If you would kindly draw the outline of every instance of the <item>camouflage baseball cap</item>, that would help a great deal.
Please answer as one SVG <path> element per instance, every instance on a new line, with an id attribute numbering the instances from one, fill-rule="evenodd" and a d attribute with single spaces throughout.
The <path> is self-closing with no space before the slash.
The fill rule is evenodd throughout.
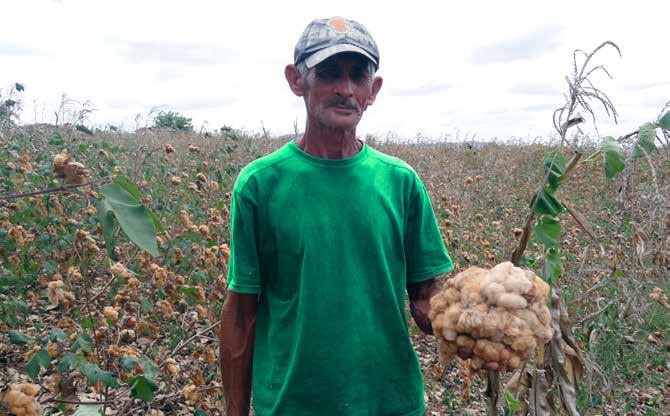
<path id="1" fill-rule="evenodd" d="M 379 65 L 379 51 L 376 43 L 365 27 L 358 22 L 340 17 L 334 17 L 326 19 L 316 19 L 308 25 L 297 42 L 294 53 L 294 63 L 296 64 L 304 60 L 307 67 L 311 68 L 334 54 L 345 52 L 356 52 L 365 56 L 373 62 L 377 69 Z"/>

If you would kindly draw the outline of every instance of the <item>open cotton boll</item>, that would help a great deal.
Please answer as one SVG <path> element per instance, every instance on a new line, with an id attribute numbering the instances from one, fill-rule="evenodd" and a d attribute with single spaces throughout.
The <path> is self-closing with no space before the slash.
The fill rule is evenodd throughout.
<path id="1" fill-rule="evenodd" d="M 431 299 L 431 310 L 429 314 L 438 342 L 441 360 L 446 363 L 455 356 L 459 348 L 471 350 L 474 355 L 470 361 L 470 366 L 475 369 L 487 368 L 502 371 L 517 368 L 530 358 L 537 345 L 549 341 L 553 333 L 550 325 L 551 317 L 546 304 L 549 292 L 549 286 L 532 272 L 514 266 L 508 262 L 500 264 L 489 270 L 476 267 L 469 268 L 446 282 L 443 290 Z"/>

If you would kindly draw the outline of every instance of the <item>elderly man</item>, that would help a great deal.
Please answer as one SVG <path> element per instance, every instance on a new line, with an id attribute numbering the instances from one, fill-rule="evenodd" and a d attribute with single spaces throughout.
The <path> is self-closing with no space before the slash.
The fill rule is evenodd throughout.
<path id="1" fill-rule="evenodd" d="M 229 289 L 222 311 L 220 352 L 227 416 L 248 415 L 252 391 L 255 411 L 258 416 L 347 415 L 422 415 L 425 411 L 423 383 L 418 360 L 410 341 L 405 312 L 405 290 L 409 295 L 411 312 L 418 326 L 426 333 L 432 333 L 428 318 L 429 300 L 436 290 L 435 277 L 454 268 L 444 246 L 426 189 L 414 170 L 405 162 L 377 151 L 356 138 L 356 128 L 366 108 L 373 104 L 383 82 L 375 73 L 379 66 L 379 49 L 367 30 L 358 22 L 337 17 L 310 22 L 296 45 L 293 64 L 285 66 L 285 76 L 293 93 L 304 98 L 307 115 L 305 133 L 278 150 L 247 165 L 239 175 L 232 194 L 231 253 L 228 275 Z"/>

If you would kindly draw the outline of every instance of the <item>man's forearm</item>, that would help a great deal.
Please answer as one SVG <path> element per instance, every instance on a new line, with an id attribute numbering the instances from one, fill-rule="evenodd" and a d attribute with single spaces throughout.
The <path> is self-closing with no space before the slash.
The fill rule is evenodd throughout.
<path id="1" fill-rule="evenodd" d="M 251 393 L 253 350 L 257 307 L 257 296 L 240 294 L 233 292 L 228 292 L 221 313 L 220 336 L 220 361 L 222 378 L 226 407 L 226 416 L 245 416 L 249 414 Z"/>
<path id="2" fill-rule="evenodd" d="M 407 287 L 408 295 L 410 302 L 410 311 L 418 327 L 426 334 L 433 335 L 432 325 L 428 317 L 430 309 L 430 298 L 439 292 L 439 285 L 437 279 L 430 279 L 428 280 L 408 285 Z"/>

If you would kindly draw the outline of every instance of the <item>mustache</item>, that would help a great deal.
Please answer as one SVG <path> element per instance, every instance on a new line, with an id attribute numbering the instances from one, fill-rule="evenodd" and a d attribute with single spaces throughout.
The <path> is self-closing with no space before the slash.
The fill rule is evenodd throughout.
<path id="1" fill-rule="evenodd" d="M 343 106 L 350 109 L 354 110 L 358 110 L 358 106 L 357 105 L 353 100 L 342 97 L 334 97 L 334 98 L 328 101 L 328 106 Z"/>

